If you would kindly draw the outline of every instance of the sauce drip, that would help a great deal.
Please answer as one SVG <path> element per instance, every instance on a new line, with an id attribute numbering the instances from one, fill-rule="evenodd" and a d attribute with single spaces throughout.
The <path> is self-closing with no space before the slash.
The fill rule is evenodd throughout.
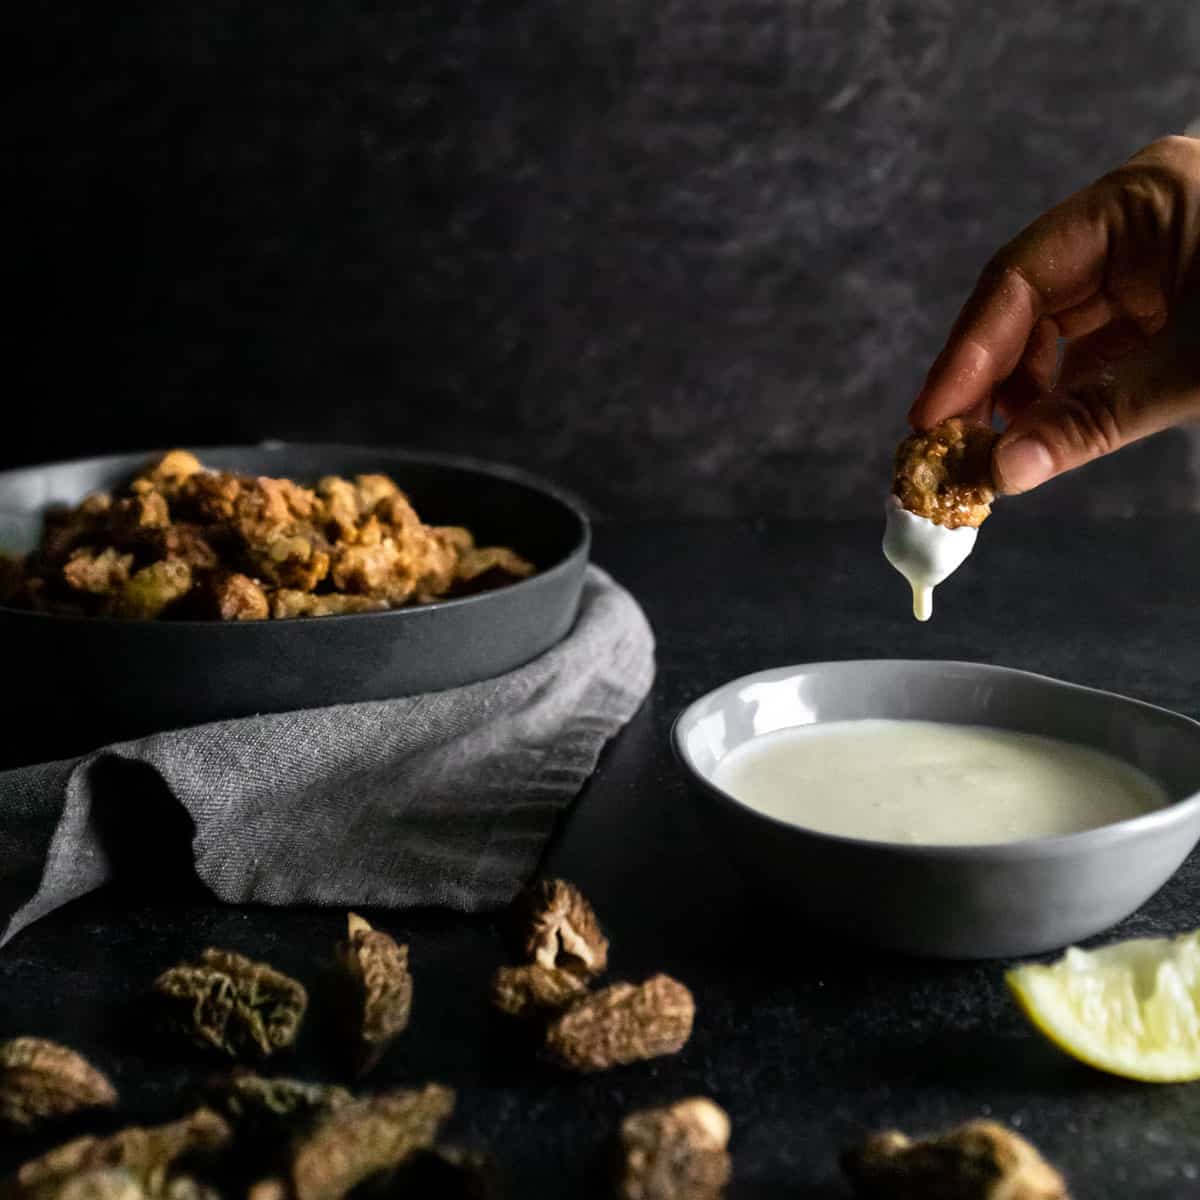
<path id="1" fill-rule="evenodd" d="M 970 526 L 948 528 L 906 510 L 895 495 L 889 495 L 886 506 L 886 524 L 882 552 L 895 569 L 908 580 L 912 590 L 914 618 L 926 622 L 932 615 L 933 588 L 957 569 L 970 554 L 974 546 L 978 530 Z"/>

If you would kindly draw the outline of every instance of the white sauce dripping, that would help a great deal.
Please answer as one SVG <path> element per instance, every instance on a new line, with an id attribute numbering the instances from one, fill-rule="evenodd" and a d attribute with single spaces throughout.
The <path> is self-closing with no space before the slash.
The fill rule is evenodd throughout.
<path id="1" fill-rule="evenodd" d="M 895 495 L 889 495 L 886 504 L 886 525 L 883 543 L 883 552 L 888 561 L 907 579 L 912 588 L 914 617 L 921 622 L 931 618 L 933 588 L 954 572 L 970 554 L 974 546 L 978 531 L 976 527 L 964 526 L 951 529 L 907 511 Z"/>
<path id="2" fill-rule="evenodd" d="M 837 835 L 904 844 L 991 844 L 1070 834 L 1143 814 L 1168 804 L 1168 795 L 1156 781 L 1129 763 L 1092 748 L 1050 738 L 987 727 L 904 720 L 870 719 L 803 726 L 760 735 L 741 745 L 719 762 L 712 778 L 719 787 L 758 811 L 805 828 Z"/>

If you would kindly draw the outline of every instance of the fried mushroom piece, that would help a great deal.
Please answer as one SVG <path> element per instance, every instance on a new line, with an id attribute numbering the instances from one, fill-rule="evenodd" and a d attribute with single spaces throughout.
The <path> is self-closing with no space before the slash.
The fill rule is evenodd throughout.
<path id="1" fill-rule="evenodd" d="M 185 481 L 191 477 L 204 471 L 203 465 L 196 456 L 185 450 L 176 449 L 166 453 L 149 471 L 132 482 L 130 489 L 135 495 L 158 491 L 169 499 L 177 494 Z"/>
<path id="2" fill-rule="evenodd" d="M 445 592 L 452 582 L 458 557 L 457 551 L 420 523 L 403 497 L 398 494 L 383 500 L 358 529 L 356 543 L 334 547 L 331 578 L 335 587 L 347 593 L 380 597 L 395 607 L 412 598 L 432 598 Z"/>
<path id="3" fill-rule="evenodd" d="M 407 504 L 407 500 L 394 481 L 384 474 L 362 474 L 357 476 L 355 482 L 361 512 L 370 513 L 385 499 L 398 496 Z"/>
<path id="4" fill-rule="evenodd" d="M 842 1166 L 857 1195 L 867 1200 L 929 1200 L 932 1196 L 948 1200 L 1070 1200 L 1065 1181 L 1026 1140 L 997 1122 L 976 1120 L 939 1135 L 915 1141 L 895 1130 L 872 1135 L 863 1145 L 842 1155 Z"/>
<path id="5" fill-rule="evenodd" d="M 192 523 L 178 522 L 168 526 L 155 537 L 152 544 L 156 553 L 159 557 L 184 561 L 196 571 L 203 572 L 215 570 L 220 562 L 218 552 L 201 526 Z"/>
<path id="6" fill-rule="evenodd" d="M 260 542 L 246 538 L 244 550 L 245 561 L 253 574 L 273 584 L 304 592 L 311 592 L 328 576 L 331 559 L 329 554 L 319 547 L 318 536 L 299 533 L 279 532 L 265 535 Z"/>
<path id="7" fill-rule="evenodd" d="M 914 433 L 901 442 L 896 452 L 893 492 L 908 511 L 951 529 L 963 526 L 979 527 L 988 515 L 995 493 L 991 469 L 991 453 L 997 434 L 987 426 L 967 423 L 959 418 L 952 418 L 923 433 Z"/>
<path id="8" fill-rule="evenodd" d="M 169 608 L 188 594 L 192 585 L 192 570 L 186 562 L 175 560 L 162 560 L 151 564 L 134 573 L 113 596 L 107 614 L 124 620 L 147 620 L 159 617 Z"/>
<path id="9" fill-rule="evenodd" d="M 213 607 L 218 618 L 223 621 L 265 620 L 270 617 L 270 606 L 266 592 L 256 581 L 241 573 L 229 573 L 216 576 L 209 583 L 208 587 Z"/>
<path id="10" fill-rule="evenodd" d="M 221 494 L 222 505 L 231 512 L 225 522 L 237 541 L 241 556 L 250 574 L 271 584 L 301 591 L 312 591 L 328 576 L 330 565 L 329 547 L 324 535 L 311 523 L 318 507 L 315 493 L 288 480 L 260 476 L 253 479 L 239 480 L 236 490 L 226 488 Z"/>
<path id="11" fill-rule="evenodd" d="M 123 554 L 111 546 L 99 552 L 89 548 L 80 548 L 74 551 L 62 569 L 62 577 L 67 586 L 74 591 L 97 596 L 113 595 L 121 591 L 129 580 L 134 559 L 132 554 Z"/>
<path id="12" fill-rule="evenodd" d="M 334 593 L 315 595 L 309 592 L 287 589 L 279 589 L 270 594 L 271 616 L 275 619 L 286 619 L 300 617 L 318 617 L 384 611 L 390 607 L 386 600 L 377 597 Z"/>
<path id="13" fill-rule="evenodd" d="M 358 525 L 361 513 L 359 491 L 350 481 L 336 476 L 325 476 L 317 483 L 316 492 L 319 499 L 319 516 L 322 523 L 327 526 L 329 539 L 350 542 L 357 540 Z"/>
<path id="14" fill-rule="evenodd" d="M 383 474 L 362 474 L 352 480 L 328 475 L 313 490 L 288 479 L 210 470 L 188 451 L 172 450 L 116 494 L 94 493 L 73 509 L 56 509 L 45 516 L 41 544 L 21 562 L 0 561 L 0 601 L 40 612 L 142 619 L 169 618 L 243 620 L 372 612 L 479 590 L 519 578 L 535 569 L 506 547 L 477 547 L 469 529 L 426 525 L 398 484 Z"/>
<path id="15" fill-rule="evenodd" d="M 455 569 L 454 580 L 455 590 L 461 592 L 478 592 L 501 586 L 532 575 L 535 569 L 532 564 L 507 547 L 486 547 L 467 551 L 461 555 Z"/>
<path id="16" fill-rule="evenodd" d="M 242 480 L 230 472 L 202 471 L 188 476 L 182 480 L 173 507 L 175 516 L 193 520 L 205 525 L 233 521 L 235 514 L 235 506 L 242 490 Z"/>
<path id="17" fill-rule="evenodd" d="M 112 504 L 105 523 L 108 540 L 117 545 L 122 545 L 147 540 L 151 532 L 165 530 L 170 524 L 170 511 L 167 501 L 163 495 L 154 490 L 119 499 Z"/>
<path id="18" fill-rule="evenodd" d="M 38 567 L 59 565 L 66 561 L 72 551 L 83 544 L 100 544 L 107 516 L 112 504 L 112 496 L 106 492 L 97 492 L 88 496 L 75 508 L 53 508 L 45 513 L 42 539 L 36 552 L 31 558 L 31 565 Z"/>

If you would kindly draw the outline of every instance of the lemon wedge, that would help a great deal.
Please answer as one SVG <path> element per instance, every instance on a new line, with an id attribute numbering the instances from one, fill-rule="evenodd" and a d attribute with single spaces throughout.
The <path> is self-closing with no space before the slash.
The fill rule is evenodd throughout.
<path id="1" fill-rule="evenodd" d="M 1132 939 L 1093 951 L 1070 948 L 1062 959 L 1050 964 L 1021 966 L 1008 972 L 1005 978 L 1022 1008 L 1035 1027 L 1068 1055 L 1101 1070 L 1131 1079 L 1153 1082 L 1176 1082 L 1200 1079 L 1200 930 L 1173 938 Z"/>

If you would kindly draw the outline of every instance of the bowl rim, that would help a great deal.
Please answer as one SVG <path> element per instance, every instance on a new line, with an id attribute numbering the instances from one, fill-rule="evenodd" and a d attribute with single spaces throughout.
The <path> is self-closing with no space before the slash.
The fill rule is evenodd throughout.
<path id="1" fill-rule="evenodd" d="M 189 447 L 189 451 L 202 459 L 205 455 L 248 451 L 266 454 L 298 450 L 325 453 L 349 452 L 375 454 L 398 461 L 455 469 L 518 484 L 558 502 L 578 522 L 578 535 L 570 550 L 554 565 L 501 588 L 421 604 L 368 612 L 333 614 L 317 618 L 301 616 L 257 621 L 227 621 L 195 618 L 133 622 L 112 617 L 71 615 L 36 612 L 0 604 L 0 617 L 86 627 L 156 630 L 200 628 L 226 631 L 221 636 L 238 636 L 231 631 L 309 626 L 318 619 L 322 628 L 350 621 L 392 619 L 492 603 L 497 595 L 524 594 L 562 576 L 574 574 L 580 560 L 590 557 L 592 529 L 583 501 L 572 492 L 522 468 L 469 456 L 416 450 L 398 446 L 343 442 L 314 442 L 269 440 L 258 443 L 213 445 Z M 21 474 L 107 463 L 115 465 L 135 459 L 150 460 L 167 452 L 164 448 L 50 461 L 13 467 L 0 471 L 0 480 Z"/>
<path id="2" fill-rule="evenodd" d="M 1200 783 L 1196 791 L 1151 812 L 1075 833 L 1005 842 L 975 843 L 901 843 L 820 832 L 763 812 L 716 785 L 693 764 L 684 744 L 682 729 L 692 720 L 697 710 L 721 692 L 730 691 L 766 676 L 852 666 L 886 668 L 963 668 L 983 674 L 1022 678 L 1070 692 L 1089 694 L 1164 716 L 1200 734 L 1200 722 L 1167 708 L 1112 691 L 1078 684 L 1040 673 L 1001 665 L 954 659 L 886 659 L 875 658 L 818 661 L 763 669 L 727 681 L 689 703 L 673 720 L 669 738 L 675 756 L 687 777 L 711 798 L 756 820 L 833 847 L 856 848 L 883 854 L 896 854 L 924 859 L 999 862 L 1036 858 L 1052 858 L 1101 849 L 1139 835 L 1158 833 L 1200 815 Z"/>

